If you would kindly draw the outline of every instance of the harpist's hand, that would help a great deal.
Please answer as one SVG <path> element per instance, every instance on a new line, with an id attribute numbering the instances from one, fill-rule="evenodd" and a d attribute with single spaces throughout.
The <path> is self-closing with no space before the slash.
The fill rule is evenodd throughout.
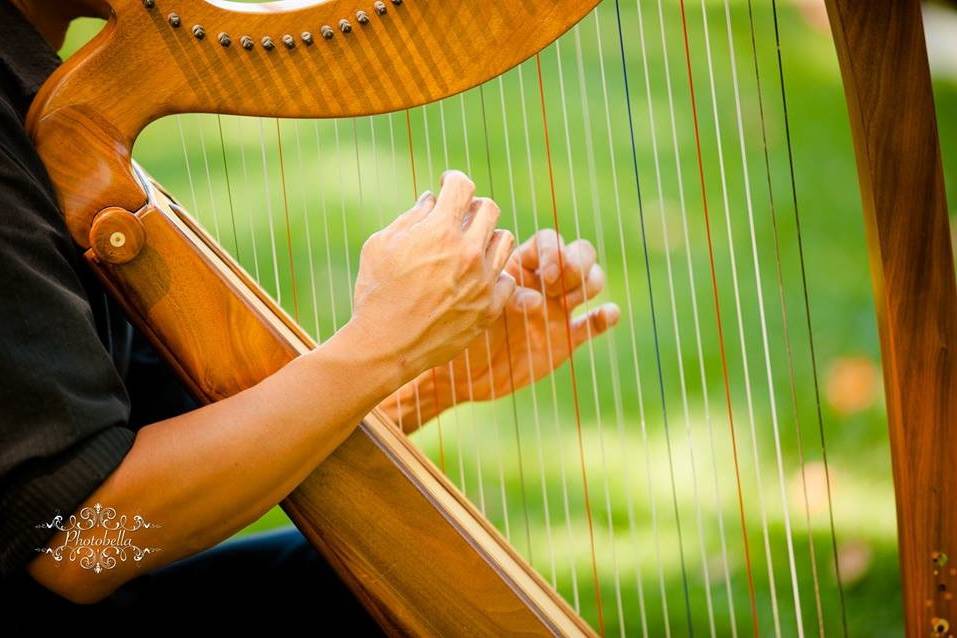
<path id="1" fill-rule="evenodd" d="M 488 400 L 504 396 L 547 375 L 567 360 L 572 350 L 617 324 L 620 313 L 616 305 L 610 303 L 599 306 L 578 317 L 573 316 L 575 309 L 601 292 L 605 283 L 604 273 L 597 263 L 594 248 L 586 240 L 577 240 L 567 245 L 553 230 L 543 230 L 527 241 L 512 255 L 506 269 L 519 283 L 501 317 L 448 364 L 427 371 L 383 403 L 383 408 L 397 420 L 401 417 L 403 429 L 409 432 L 431 418 L 456 402 Z"/>
<path id="2" fill-rule="evenodd" d="M 514 278 L 503 270 L 514 248 L 514 239 L 509 232 L 495 228 L 499 215 L 499 207 L 489 199 L 473 198 L 474 186 L 467 176 L 457 170 L 443 174 L 442 188 L 437 198 L 428 193 L 386 228 L 374 234 L 363 246 L 356 284 L 354 311 L 350 324 L 365 333 L 367 342 L 384 356 L 396 361 L 401 383 L 428 369 L 447 361 L 470 343 L 501 315 L 516 286 Z"/>

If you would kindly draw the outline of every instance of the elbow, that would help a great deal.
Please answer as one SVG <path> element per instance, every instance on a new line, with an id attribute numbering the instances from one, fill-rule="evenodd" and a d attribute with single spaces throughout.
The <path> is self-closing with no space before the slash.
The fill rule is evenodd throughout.
<path id="1" fill-rule="evenodd" d="M 114 583 L 100 575 L 94 578 L 89 571 L 70 568 L 64 570 L 62 565 L 51 566 L 41 565 L 36 560 L 28 566 L 28 573 L 38 584 L 62 598 L 74 604 L 81 605 L 91 605 L 101 602 L 115 591 L 120 583 Z"/>
<path id="2" fill-rule="evenodd" d="M 101 602 L 111 594 L 113 590 L 100 587 L 95 588 L 87 586 L 69 586 L 57 593 L 70 602 L 79 605 L 91 605 Z"/>

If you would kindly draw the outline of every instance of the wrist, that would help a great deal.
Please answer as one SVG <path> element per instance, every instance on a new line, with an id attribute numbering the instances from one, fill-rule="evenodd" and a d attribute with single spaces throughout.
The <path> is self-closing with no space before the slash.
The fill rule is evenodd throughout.
<path id="1" fill-rule="evenodd" d="M 334 360 L 344 375 L 352 375 L 355 380 L 360 381 L 378 401 L 406 383 L 413 374 L 404 360 L 389 349 L 378 332 L 358 320 L 352 319 L 307 356 L 327 360 Z"/>
<path id="2" fill-rule="evenodd" d="M 445 368 L 440 366 L 423 372 L 390 395 L 387 399 L 383 401 L 380 407 L 405 433 L 410 434 L 445 411 L 451 404 L 451 390 Z"/>

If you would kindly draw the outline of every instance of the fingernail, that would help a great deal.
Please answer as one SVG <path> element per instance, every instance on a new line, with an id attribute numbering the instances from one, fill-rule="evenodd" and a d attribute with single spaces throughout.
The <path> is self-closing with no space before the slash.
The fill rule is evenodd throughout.
<path id="1" fill-rule="evenodd" d="M 558 280 L 560 273 L 559 267 L 555 264 L 549 264 L 543 272 L 543 277 L 546 282 L 547 283 L 551 284 Z"/>
<path id="2" fill-rule="evenodd" d="M 430 190 L 426 190 L 421 194 L 416 202 L 419 205 L 423 204 L 430 199 L 433 195 Z"/>
<path id="3" fill-rule="evenodd" d="M 620 311 L 619 307 L 615 304 L 609 304 L 606 308 L 605 312 L 606 318 L 608 325 L 616 325 L 620 318 Z"/>
<path id="4" fill-rule="evenodd" d="M 519 302 L 527 310 L 534 310 L 541 306 L 543 301 L 543 298 L 541 294 L 533 290 L 521 290 Z"/>

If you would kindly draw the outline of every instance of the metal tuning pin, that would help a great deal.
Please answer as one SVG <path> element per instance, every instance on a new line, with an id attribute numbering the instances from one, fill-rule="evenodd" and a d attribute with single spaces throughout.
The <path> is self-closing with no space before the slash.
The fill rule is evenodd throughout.
<path id="1" fill-rule="evenodd" d="M 370 20 L 369 15 L 364 11 L 360 10 L 356 12 L 356 19 L 359 23 L 363 25 L 367 24 Z"/>
<path id="2" fill-rule="evenodd" d="M 329 40 L 333 38 L 334 32 L 332 28 L 328 25 L 323 25 L 320 30 L 321 35 L 324 39 Z"/>
<path id="3" fill-rule="evenodd" d="M 303 31 L 300 36 L 303 43 L 308 46 L 313 44 L 314 40 L 312 33 L 308 31 Z"/>
<path id="4" fill-rule="evenodd" d="M 181 18 L 177 13 L 173 12 L 168 15 L 167 18 L 168 23 L 174 28 L 177 28 L 181 26 Z"/>
<path id="5" fill-rule="evenodd" d="M 262 47 L 268 51 L 275 49 L 275 44 L 273 40 L 268 36 L 264 36 L 261 41 Z"/>
<path id="6" fill-rule="evenodd" d="M 345 19 L 341 19 L 338 24 L 339 28 L 342 33 L 347 34 L 352 31 L 352 26 L 350 22 Z"/>
<path id="7" fill-rule="evenodd" d="M 219 43 L 225 48 L 229 48 L 232 42 L 231 38 L 228 33 L 224 32 L 220 32 L 217 38 Z"/>
<path id="8" fill-rule="evenodd" d="M 296 46 L 294 37 L 289 34 L 284 34 L 281 39 L 284 45 L 288 49 L 292 49 Z"/>
<path id="9" fill-rule="evenodd" d="M 195 38 L 199 40 L 204 39 L 206 34 L 205 30 L 202 25 L 197 24 L 192 27 L 192 33 Z"/>
<path id="10" fill-rule="evenodd" d="M 386 3 L 380 0 L 374 3 L 374 9 L 377 15 L 385 15 L 387 12 L 387 8 Z"/>
<path id="11" fill-rule="evenodd" d="M 243 49 L 250 50 L 254 48 L 254 41 L 251 37 L 247 35 L 243 35 L 240 40 L 240 43 Z"/>
<path id="12" fill-rule="evenodd" d="M 155 6 L 155 0 L 143 0 L 142 5 L 147 9 L 153 9 Z"/>

